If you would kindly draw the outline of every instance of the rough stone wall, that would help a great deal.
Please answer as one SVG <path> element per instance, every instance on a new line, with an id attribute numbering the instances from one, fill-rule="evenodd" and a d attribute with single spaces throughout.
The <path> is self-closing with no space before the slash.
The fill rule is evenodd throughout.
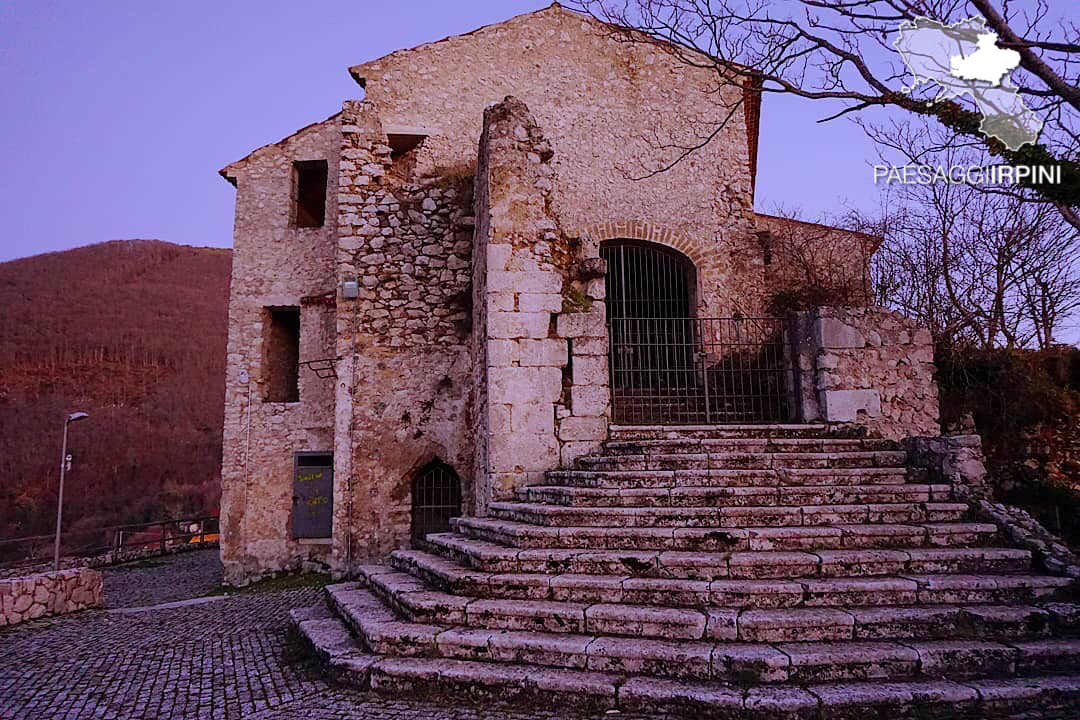
<path id="1" fill-rule="evenodd" d="M 755 217 L 757 226 L 757 236 L 763 250 L 766 266 L 766 280 L 772 294 L 780 293 L 795 302 L 804 297 L 817 304 L 825 302 L 848 305 L 866 303 L 869 290 L 869 259 L 879 244 L 880 238 L 861 233 L 793 219 L 757 213 Z"/>
<path id="2" fill-rule="evenodd" d="M 335 262 L 338 284 L 355 279 L 360 286 L 357 300 L 338 298 L 337 354 L 343 358 L 339 366 L 335 444 L 337 449 L 334 538 L 336 569 L 382 557 L 409 541 L 412 480 L 424 465 L 437 458 L 451 465 L 462 479 L 464 508 L 472 502 L 471 366 L 469 340 L 472 306 L 470 286 L 473 224 L 472 176 L 426 175 L 422 168 L 430 166 L 431 148 L 420 147 L 411 163 L 395 162 L 375 103 L 350 101 L 343 105 L 339 186 L 339 236 Z"/>
<path id="3" fill-rule="evenodd" d="M 340 141 L 339 122 L 336 116 L 258 150 L 221 172 L 237 186 L 227 357 L 221 511 L 221 551 L 226 582 L 244 583 L 261 575 L 324 562 L 329 546 L 294 540 L 291 531 L 293 453 L 300 451 L 333 451 L 333 380 L 318 378 L 313 371 L 300 367 L 298 403 L 265 402 L 267 384 L 263 338 L 268 307 L 300 307 L 300 361 L 334 357 L 334 251 L 336 244 L 336 169 Z M 297 228 L 293 214 L 294 161 L 326 159 L 329 167 L 326 221 L 321 228 Z"/>
<path id="4" fill-rule="evenodd" d="M 440 150 L 433 163 L 445 172 L 472 174 L 484 108 L 511 95 L 526 104 L 556 154 L 549 163 L 559 181 L 550 201 L 568 237 L 587 237 L 590 229 L 647 224 L 658 242 L 676 236 L 688 239 L 691 256 L 699 258 L 701 316 L 759 315 L 766 299 L 761 249 L 755 234 L 745 122 L 740 105 L 714 140 L 666 172 L 643 177 L 675 156 L 658 146 L 696 144 L 744 98 L 738 83 L 717 92 L 717 74 L 680 63 L 659 45 L 622 42 L 609 37 L 603 25 L 556 5 L 463 35 L 401 51 L 351 69 L 354 77 L 362 78 L 367 98 L 378 103 L 385 127 L 426 128 Z"/>
<path id="5" fill-rule="evenodd" d="M 939 435 L 939 411 L 934 369 L 932 340 L 928 331 L 920 328 L 910 319 L 880 307 L 822 307 L 813 312 L 814 386 L 817 392 L 817 417 L 804 411 L 804 420 L 820 419 L 833 424 L 853 424 L 865 427 L 869 432 L 888 438 Z"/>
<path id="6" fill-rule="evenodd" d="M 85 609 L 104 607 L 103 575 L 98 571 L 88 568 L 74 568 L 60 571 L 41 573 L 20 577 L 0 579 L 0 626 L 11 625 L 37 618 L 74 612 Z"/>
<path id="7" fill-rule="evenodd" d="M 931 437 L 920 437 L 916 436 L 905 438 L 904 444 L 911 466 L 926 468 L 935 482 L 946 483 L 966 487 L 973 495 L 984 496 L 988 494 L 989 489 L 986 479 L 985 459 L 983 454 L 981 437 L 977 433 Z"/>
<path id="8" fill-rule="evenodd" d="M 524 103 L 510 96 L 485 111 L 477 187 L 478 248 L 486 248 L 483 277 L 482 323 L 477 326 L 473 342 L 486 344 L 482 427 L 486 426 L 486 461 L 481 460 L 476 511 L 482 513 L 490 500 L 511 498 L 514 488 L 543 480 L 543 473 L 596 446 L 607 435 L 607 348 L 602 280 L 582 272 L 572 242 L 562 233 L 550 199 L 559 181 L 552 165 L 553 150 Z"/>

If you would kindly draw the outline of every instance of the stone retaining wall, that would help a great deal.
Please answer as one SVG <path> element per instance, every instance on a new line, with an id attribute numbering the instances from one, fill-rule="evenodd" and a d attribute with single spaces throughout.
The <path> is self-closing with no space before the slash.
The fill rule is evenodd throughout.
<path id="1" fill-rule="evenodd" d="M 103 576 L 99 571 L 84 567 L 0 580 L 0 626 L 11 625 L 37 618 L 68 613 L 91 608 L 102 608 L 104 604 Z"/>
<path id="2" fill-rule="evenodd" d="M 935 436 L 939 434 L 939 410 L 931 334 L 908 318 L 881 307 L 865 307 L 819 307 L 799 319 L 796 343 L 801 388 L 802 420 L 863 427 L 873 435 L 894 439 L 916 436 Z"/>

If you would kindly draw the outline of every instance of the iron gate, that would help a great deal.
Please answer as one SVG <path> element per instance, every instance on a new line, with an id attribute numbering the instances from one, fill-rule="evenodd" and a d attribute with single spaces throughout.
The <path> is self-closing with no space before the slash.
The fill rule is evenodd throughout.
<path id="1" fill-rule="evenodd" d="M 450 519 L 461 515 L 461 481 L 456 472 L 448 465 L 439 461 L 434 461 L 419 472 L 412 482 L 411 521 L 411 536 L 414 543 L 422 542 L 428 533 L 443 533 L 451 530 Z"/>
<path id="2" fill-rule="evenodd" d="M 614 422 L 621 424 L 702 424 L 783 422 L 792 420 L 794 383 L 783 321 L 778 318 L 659 318 L 613 318 L 609 320 L 610 370 Z"/>

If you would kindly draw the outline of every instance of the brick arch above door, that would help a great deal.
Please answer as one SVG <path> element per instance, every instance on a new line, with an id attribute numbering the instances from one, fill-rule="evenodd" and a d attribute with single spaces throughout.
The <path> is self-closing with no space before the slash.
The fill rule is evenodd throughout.
<path id="1" fill-rule="evenodd" d="M 681 232 L 671 227 L 639 220 L 628 220 L 624 221 L 607 221 L 588 225 L 580 235 L 598 245 L 602 241 L 620 238 L 624 239 L 646 241 L 669 247 L 678 251 L 687 257 L 700 272 L 708 267 L 708 252 L 702 241 L 694 241 Z"/>

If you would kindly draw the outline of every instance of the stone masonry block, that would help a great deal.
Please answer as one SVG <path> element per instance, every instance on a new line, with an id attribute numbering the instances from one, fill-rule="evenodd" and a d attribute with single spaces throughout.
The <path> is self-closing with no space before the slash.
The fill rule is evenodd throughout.
<path id="1" fill-rule="evenodd" d="M 609 351 L 609 341 L 606 333 L 600 336 L 577 337 L 573 341 L 573 353 L 575 357 L 581 356 L 598 355 L 606 357 Z"/>
<path id="2" fill-rule="evenodd" d="M 543 471 L 557 467 L 560 459 L 559 445 L 553 434 L 531 434 L 514 432 L 510 434 L 493 434 L 489 442 L 490 466 L 491 472 L 500 473 Z"/>
<path id="3" fill-rule="evenodd" d="M 557 293 L 521 293 L 518 298 L 518 309 L 523 312 L 550 312 L 554 313 L 561 311 L 563 299 L 561 294 Z"/>
<path id="4" fill-rule="evenodd" d="M 519 345 L 519 361 L 522 366 L 535 366 L 564 367 L 567 363 L 568 352 L 566 341 L 561 339 L 522 339 Z"/>
<path id="5" fill-rule="evenodd" d="M 572 416 L 562 420 L 559 425 L 559 439 L 566 441 L 601 441 L 607 438 L 607 420 L 603 417 L 580 417 Z"/>
<path id="6" fill-rule="evenodd" d="M 508 291 L 513 291 L 521 293 L 561 293 L 562 287 L 562 278 L 559 273 L 552 271 L 506 271 L 492 270 L 488 272 L 488 288 L 489 292 Z"/>
<path id="7" fill-rule="evenodd" d="M 487 268 L 489 272 L 494 271 L 504 271 L 507 267 L 513 251 L 512 245 L 506 244 L 489 244 L 487 247 Z"/>
<path id="8" fill-rule="evenodd" d="M 514 362 L 518 360 L 519 354 L 519 346 L 517 341 L 506 339 L 493 339 L 488 341 L 488 365 L 495 367 L 508 367 Z"/>
<path id="9" fill-rule="evenodd" d="M 595 304 L 593 311 L 582 313 L 564 313 L 559 315 L 557 321 L 557 332 L 560 337 L 568 338 L 591 337 L 603 336 L 606 332 L 603 305 Z"/>
<path id="10" fill-rule="evenodd" d="M 490 338 L 543 338 L 547 337 L 550 320 L 550 313 L 498 312 L 489 313 L 488 322 L 488 333 Z"/>
<path id="11" fill-rule="evenodd" d="M 860 411 L 865 412 L 868 417 L 879 417 L 881 413 L 881 402 L 879 393 L 875 390 L 826 390 L 821 392 L 821 405 L 824 417 L 827 422 L 856 422 Z"/>
<path id="12" fill-rule="evenodd" d="M 501 291 L 489 293 L 490 309 L 496 311 L 512 311 L 517 310 L 515 294 L 509 291 Z"/>
<path id="13" fill-rule="evenodd" d="M 602 416 L 606 413 L 610 399 L 608 388 L 604 386 L 592 385 L 576 386 L 571 389 L 571 404 L 574 415 L 580 417 L 597 417 Z"/>
<path id="14" fill-rule="evenodd" d="M 606 356 L 575 356 L 572 366 L 572 381 L 574 385 L 606 385 L 608 380 L 608 362 Z"/>
<path id="15" fill-rule="evenodd" d="M 507 433 L 511 432 L 511 405 L 507 404 L 492 404 L 490 407 L 489 431 L 493 433 Z"/>
<path id="16" fill-rule="evenodd" d="M 824 317 L 816 319 L 815 328 L 816 341 L 820 347 L 837 349 L 844 348 L 862 348 L 867 344 L 863 335 L 856 329 L 834 318 Z"/>
<path id="17" fill-rule="evenodd" d="M 511 431 L 515 433 L 546 434 L 554 433 L 554 408 L 550 402 L 530 402 L 526 400 L 514 402 L 510 407 Z"/>
<path id="18" fill-rule="evenodd" d="M 490 402 L 514 404 L 524 402 L 541 402 L 554 403 L 559 397 L 562 391 L 562 373 L 559 368 L 543 367 L 510 367 L 506 368 L 492 368 L 489 377 L 489 392 Z"/>

